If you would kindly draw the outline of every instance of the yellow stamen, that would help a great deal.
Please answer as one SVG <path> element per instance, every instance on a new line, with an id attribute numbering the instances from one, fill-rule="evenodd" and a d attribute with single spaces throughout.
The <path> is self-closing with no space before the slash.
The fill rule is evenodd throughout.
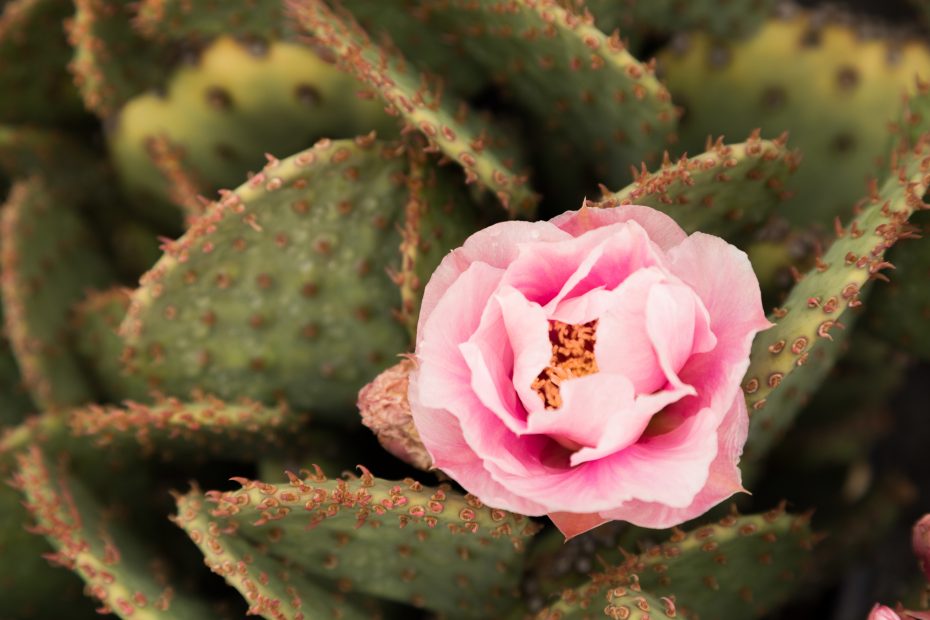
<path id="1" fill-rule="evenodd" d="M 549 366 L 542 371 L 533 382 L 532 389 L 538 393 L 546 409 L 558 409 L 563 405 L 559 387 L 562 381 L 572 378 L 577 378 L 598 372 L 594 351 L 595 336 L 598 319 L 582 324 L 569 324 L 554 320 L 549 320 L 549 339 L 552 345 L 552 354 Z"/>

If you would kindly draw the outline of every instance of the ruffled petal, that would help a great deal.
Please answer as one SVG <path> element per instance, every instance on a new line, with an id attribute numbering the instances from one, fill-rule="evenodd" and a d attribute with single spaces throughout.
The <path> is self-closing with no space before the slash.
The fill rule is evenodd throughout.
<path id="1" fill-rule="evenodd" d="M 494 480 L 483 465 L 481 460 L 469 446 L 465 440 L 458 420 L 448 412 L 423 406 L 417 398 L 420 391 L 418 372 L 414 371 L 410 378 L 408 396 L 415 424 L 422 440 L 433 461 L 435 467 L 444 471 L 463 486 L 467 491 L 481 498 L 487 505 L 527 515 L 538 516 L 545 514 L 545 508 L 540 504 L 516 495 Z"/>
<path id="2" fill-rule="evenodd" d="M 706 416 L 702 412 L 685 420 L 669 433 L 657 436 L 641 438 L 639 442 L 610 456 L 573 467 L 555 462 L 527 463 L 526 471 L 518 476 L 492 462 L 486 461 L 486 468 L 496 480 L 515 493 L 547 506 L 550 512 L 602 512 L 614 509 L 634 499 L 677 507 L 689 506 L 706 483 L 710 466 L 718 450 L 716 430 L 720 420 L 712 413 Z"/>
<path id="3" fill-rule="evenodd" d="M 594 448 L 608 441 L 619 449 L 637 440 L 648 423 L 650 417 L 636 415 L 633 386 L 624 376 L 604 373 L 595 373 L 590 375 L 564 380 L 559 387 L 563 403 L 559 409 L 534 411 L 528 418 L 526 432 L 546 435 L 555 439 L 562 445 Z"/>
<path id="4" fill-rule="evenodd" d="M 666 276 L 658 269 L 644 269 L 634 274 L 613 291 L 606 293 L 595 291 L 584 297 L 589 298 L 582 310 L 594 310 L 599 321 L 596 333 L 595 356 L 600 372 L 624 375 L 632 382 L 637 394 L 650 394 L 662 388 L 667 380 L 648 334 L 646 322 L 646 304 L 651 288 L 663 281 Z M 588 318 L 588 314 L 578 316 L 576 308 L 564 303 L 559 316 L 575 318 Z"/>
<path id="5" fill-rule="evenodd" d="M 592 229 L 611 225 L 620 222 L 634 221 L 647 232 L 651 240 L 659 246 L 663 251 L 667 251 L 684 241 L 688 236 L 675 221 L 665 214 L 652 208 L 635 205 L 622 205 L 610 208 L 583 208 L 579 210 L 566 212 L 550 220 L 551 223 L 572 235 L 577 237 Z"/>
<path id="6" fill-rule="evenodd" d="M 651 287 L 646 298 L 646 330 L 666 380 L 678 389 L 684 385 L 679 377 L 678 372 L 693 354 L 711 351 L 716 345 L 716 338 L 710 330 L 708 313 L 692 291 L 681 285 L 661 283 Z M 696 393 L 692 386 L 691 393 Z"/>
<path id="7" fill-rule="evenodd" d="M 699 516 L 736 493 L 744 491 L 741 481 L 741 474 L 738 465 L 748 433 L 749 421 L 744 396 L 740 393 L 729 409 L 716 435 L 718 443 L 717 454 L 710 466 L 706 484 L 688 505 L 683 507 L 674 507 L 655 502 L 635 500 L 625 503 L 617 509 L 601 512 L 599 516 L 612 520 L 624 520 L 639 526 L 653 528 L 667 528 Z"/>
<path id="8" fill-rule="evenodd" d="M 514 353 L 508 337 L 500 306 L 492 299 L 485 308 L 479 327 L 465 343 L 459 345 L 459 349 L 471 373 L 471 387 L 483 405 L 496 414 L 499 419 L 512 431 L 516 433 L 522 432 L 526 427 L 526 411 L 518 399 L 511 379 L 514 368 Z"/>
<path id="9" fill-rule="evenodd" d="M 484 263 L 489 266 L 504 269 L 516 258 L 519 245 L 525 243 L 549 242 L 567 239 L 571 236 L 549 222 L 537 222 L 507 221 L 492 225 L 473 234 L 464 242 L 463 246 L 452 251 L 444 258 L 432 275 L 424 290 L 417 327 L 417 342 L 418 346 L 424 332 L 423 328 L 442 298 L 455 281 L 475 262 Z"/>
<path id="10" fill-rule="evenodd" d="M 723 350 L 733 348 L 732 354 L 727 357 L 747 360 L 754 334 L 771 326 L 764 313 L 759 284 L 746 254 L 720 238 L 702 233 L 695 233 L 669 252 L 669 269 L 694 291 L 701 300 L 709 315 L 711 331 L 715 334 Z"/>
<path id="11" fill-rule="evenodd" d="M 547 515 L 567 540 L 591 530 L 608 521 L 608 520 L 595 513 L 589 513 L 585 514 L 565 512 L 555 512 Z"/>
<path id="12" fill-rule="evenodd" d="M 552 347 L 549 337 L 549 324 L 544 310 L 537 304 L 526 300 L 520 292 L 511 287 L 502 287 L 494 297 L 500 309 L 507 332 L 508 342 L 514 353 L 514 366 L 512 374 L 512 386 L 519 398 L 525 411 L 530 412 L 544 409 L 544 404 L 538 393 L 532 389 L 532 385 L 537 376 L 549 365 L 552 355 Z"/>
<path id="13" fill-rule="evenodd" d="M 473 263 L 456 281 L 442 298 L 428 321 L 421 326 L 420 341 L 416 352 L 421 380 L 420 401 L 427 407 L 444 408 L 450 399 L 464 391 L 470 392 L 471 373 L 460 352 L 459 345 L 468 340 L 478 327 L 485 308 L 504 272 L 483 263 Z"/>

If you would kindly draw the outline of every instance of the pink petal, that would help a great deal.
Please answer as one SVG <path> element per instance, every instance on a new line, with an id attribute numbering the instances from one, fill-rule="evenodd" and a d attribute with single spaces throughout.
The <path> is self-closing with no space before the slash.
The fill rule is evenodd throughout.
<path id="1" fill-rule="evenodd" d="M 740 393 L 727 412 L 721 425 L 716 434 L 718 445 L 715 458 L 710 466 L 705 485 L 687 506 L 674 507 L 663 503 L 635 500 L 626 502 L 618 508 L 600 512 L 600 516 L 609 519 L 623 520 L 643 527 L 656 528 L 667 528 L 699 516 L 726 499 L 735 493 L 744 491 L 741 482 L 741 474 L 738 464 L 748 432 L 749 422 L 744 396 Z"/>
<path id="2" fill-rule="evenodd" d="M 615 224 L 590 231 L 579 237 L 557 242 L 528 244 L 521 245 L 519 255 L 508 268 L 503 282 L 521 291 L 527 299 L 538 303 L 551 311 L 562 299 L 579 296 L 595 288 L 613 289 L 630 275 L 640 269 L 662 263 L 661 251 L 653 244 L 644 230 L 634 222 Z"/>
<path id="3" fill-rule="evenodd" d="M 518 400 L 511 378 L 514 370 L 514 353 L 508 338 L 500 306 L 492 299 L 485 308 L 479 327 L 465 343 L 459 345 L 459 349 L 471 373 L 470 384 L 475 394 L 484 406 L 496 414 L 501 421 L 516 434 L 526 429 L 526 411 Z"/>
<path id="4" fill-rule="evenodd" d="M 417 327 L 417 345 L 423 333 L 423 327 L 448 289 L 468 268 L 472 263 L 479 262 L 501 269 L 505 268 L 516 258 L 519 244 L 565 240 L 570 236 L 549 222 L 537 222 L 507 221 L 492 225 L 473 234 L 464 242 L 463 246 L 452 251 L 443 260 L 434 272 L 424 290 Z"/>
<path id="5" fill-rule="evenodd" d="M 705 416 L 703 411 L 683 421 L 672 431 L 663 435 L 643 438 L 635 444 L 611 456 L 572 467 L 547 462 L 528 463 L 524 474 L 517 475 L 500 467 L 494 462 L 486 461 L 486 468 L 496 480 L 515 493 L 545 505 L 552 512 L 602 512 L 614 509 L 635 498 L 675 507 L 688 507 L 706 483 L 710 466 L 718 450 L 716 431 L 719 421 L 713 413 Z"/>
<path id="6" fill-rule="evenodd" d="M 545 312 L 538 304 L 527 301 L 519 291 L 510 287 L 502 287 L 494 297 L 502 313 L 508 340 L 514 352 L 514 367 L 512 375 L 512 384 L 525 410 L 531 412 L 544 409 L 544 404 L 539 394 L 532 389 L 532 384 L 539 374 L 549 365 L 552 355 L 552 347 L 549 337 L 549 324 Z"/>
<path id="7" fill-rule="evenodd" d="M 556 512 L 548 514 L 548 516 L 567 540 L 593 529 L 609 520 L 592 513 L 586 514 L 563 512 Z"/>
<path id="8" fill-rule="evenodd" d="M 692 291 L 683 286 L 663 283 L 650 288 L 646 302 L 646 326 L 648 334 L 666 379 L 676 388 L 683 385 L 677 373 L 693 354 L 705 352 L 715 348 L 716 338 L 710 330 L 708 313 Z"/>
<path id="9" fill-rule="evenodd" d="M 633 384 L 637 394 L 649 394 L 661 389 L 667 381 L 647 332 L 646 319 L 646 304 L 651 288 L 665 279 L 663 273 L 656 269 L 644 269 L 634 274 L 613 291 L 605 294 L 595 290 L 584 297 L 588 301 L 584 311 L 596 311 L 599 321 L 596 334 L 595 355 L 600 371 L 626 376 Z M 566 303 L 559 310 L 558 316 L 577 319 L 588 318 L 587 314 L 578 317 L 576 307 Z"/>
<path id="10" fill-rule="evenodd" d="M 651 415 L 638 417 L 634 404 L 633 385 L 623 376 L 600 372 L 564 381 L 559 388 L 563 403 L 559 409 L 551 410 L 540 409 L 529 415 L 526 432 L 544 434 L 555 439 L 564 445 L 572 444 L 593 448 L 610 441 L 617 450 L 636 441 L 648 424 Z"/>
<path id="11" fill-rule="evenodd" d="M 667 251 L 685 240 L 687 236 L 672 218 L 657 210 L 647 207 L 635 205 L 623 205 L 611 208 L 583 208 L 576 211 L 569 211 L 553 218 L 550 222 L 573 236 L 579 236 L 592 229 L 620 222 L 634 221 L 646 230 L 651 240 L 663 250 Z"/>
<path id="12" fill-rule="evenodd" d="M 453 284 L 439 302 L 428 320 L 421 324 L 417 352 L 421 387 L 420 400 L 428 407 L 443 408 L 450 398 L 463 391 L 470 391 L 471 374 L 458 348 L 460 344 L 468 340 L 478 327 L 488 300 L 497 287 L 504 272 L 483 263 L 473 263 Z"/>
<path id="13" fill-rule="evenodd" d="M 895 611 L 888 607 L 880 604 L 876 604 L 871 610 L 867 619 L 868 620 L 901 620 L 901 618 Z"/>
<path id="14" fill-rule="evenodd" d="M 411 374 L 408 396 L 415 424 L 422 440 L 433 461 L 435 467 L 444 471 L 463 486 L 469 492 L 481 498 L 483 502 L 491 506 L 533 516 L 545 515 L 545 508 L 540 504 L 517 496 L 495 481 L 484 467 L 481 460 L 469 446 L 465 440 L 458 420 L 448 412 L 423 406 L 417 398 L 420 391 L 418 372 Z"/>
<path id="15" fill-rule="evenodd" d="M 550 443 L 545 438 L 535 437 L 518 438 L 503 424 L 496 414 L 481 402 L 471 385 L 472 373 L 459 347 L 477 330 L 485 307 L 498 284 L 502 271 L 477 261 L 469 266 L 444 295 L 423 328 L 424 332 L 417 350 L 418 372 L 418 385 L 417 400 L 422 406 L 447 412 L 458 419 L 466 442 L 479 457 L 492 461 L 505 471 L 527 474 L 527 463 L 539 462 L 539 453 Z M 419 422 L 415 416 L 414 420 L 419 431 Z"/>
<path id="16" fill-rule="evenodd" d="M 693 392 L 692 386 L 682 385 L 677 387 L 671 386 L 652 394 L 646 394 L 637 396 L 631 409 L 622 416 L 623 424 L 610 425 L 594 447 L 583 447 L 570 456 L 570 465 L 574 467 L 590 461 L 607 457 L 629 446 L 639 438 L 657 413 Z"/>
<path id="17" fill-rule="evenodd" d="M 678 246 L 669 252 L 670 270 L 692 289 L 702 301 L 710 317 L 710 327 L 723 348 L 737 347 L 733 357 L 747 359 L 752 340 L 755 334 L 772 326 L 765 317 L 762 304 L 759 284 L 746 254 L 718 237 L 695 232 Z"/>

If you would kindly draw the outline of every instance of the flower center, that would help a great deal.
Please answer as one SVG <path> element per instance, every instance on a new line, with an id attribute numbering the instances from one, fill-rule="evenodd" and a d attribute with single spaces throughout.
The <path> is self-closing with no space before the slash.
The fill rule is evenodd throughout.
<path id="1" fill-rule="evenodd" d="M 558 409 L 563 405 L 559 387 L 562 381 L 572 378 L 577 378 L 598 372 L 594 351 L 595 336 L 598 319 L 582 324 L 570 324 L 555 320 L 549 320 L 549 337 L 552 347 L 552 354 L 549 366 L 542 371 L 533 382 L 532 389 L 538 393 L 546 409 Z"/>

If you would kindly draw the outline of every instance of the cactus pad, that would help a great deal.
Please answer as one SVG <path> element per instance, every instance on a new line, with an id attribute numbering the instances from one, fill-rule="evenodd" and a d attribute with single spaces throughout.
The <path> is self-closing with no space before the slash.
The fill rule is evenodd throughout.
<path id="1" fill-rule="evenodd" d="M 378 129 L 381 134 L 394 125 L 376 103 L 356 98 L 356 84 L 305 46 L 281 42 L 241 42 L 222 36 L 205 48 L 194 65 L 180 67 L 168 80 L 166 96 L 149 93 L 134 98 L 123 107 L 107 139 L 114 164 L 132 200 L 158 221 L 178 221 L 177 213 L 163 213 L 167 203 L 177 204 L 175 176 L 168 183 L 152 156 L 165 151 L 156 147 L 167 144 L 172 155 L 181 161 L 181 169 L 193 182 L 194 195 L 201 193 L 210 197 L 215 190 L 236 185 L 249 170 L 256 171 L 264 164 L 263 152 L 293 153 L 312 145 L 317 139 L 350 137 Z"/>
<path id="2" fill-rule="evenodd" d="M 223 556 L 213 551 L 218 545 L 248 543 L 256 557 L 274 558 L 300 568 L 305 576 L 322 584 L 333 583 L 338 591 L 366 594 L 423 607 L 459 617 L 501 617 L 501 612 L 515 605 L 523 544 L 538 528 L 530 519 L 485 507 L 474 497 L 461 495 L 448 488 L 427 488 L 412 480 L 393 482 L 377 479 L 365 470 L 359 479 L 329 480 L 306 471 L 304 478 L 289 474 L 290 483 L 278 485 L 242 480 L 242 490 L 207 493 L 205 500 L 214 506 L 206 515 L 200 494 L 195 492 L 180 500 L 177 521 L 205 553 L 209 565 L 219 572 L 223 570 Z M 294 600 L 279 601 L 283 610 Z"/>
<path id="3" fill-rule="evenodd" d="M 838 230 L 838 238 L 818 263 L 792 290 L 782 307 L 775 311 L 776 326 L 759 334 L 754 341 L 749 367 L 743 385 L 752 420 L 749 444 L 756 459 L 771 440 L 770 434 L 786 427 L 797 407 L 767 406 L 768 398 L 782 387 L 782 382 L 792 373 L 825 372 L 812 356 L 822 341 L 833 340 L 832 331 L 840 326 L 846 310 L 861 305 L 860 296 L 862 288 L 872 279 L 884 277 L 881 272 L 892 265 L 885 260 L 885 253 L 900 237 L 912 235 L 906 222 L 914 210 L 923 208 L 922 198 L 930 182 L 930 133 L 913 147 L 900 154 L 891 174 L 880 190 L 875 184 L 862 204 L 858 215 L 847 228 Z"/>
<path id="4" fill-rule="evenodd" d="M 148 564 L 146 552 L 135 540 L 110 524 L 105 512 L 79 482 L 71 478 L 62 466 L 49 462 L 39 449 L 34 446 L 18 456 L 19 469 L 14 478 L 14 483 L 26 496 L 26 505 L 36 522 L 35 533 L 44 535 L 57 551 L 49 560 L 78 573 L 85 580 L 89 594 L 100 600 L 102 612 L 115 614 L 125 620 L 176 619 L 181 620 L 211 617 L 208 607 L 183 595 L 168 583 L 162 583 Z"/>
<path id="5" fill-rule="evenodd" d="M 276 38 L 283 33 L 283 20 L 281 3 L 273 0 L 247 0 L 243 2 L 230 2 L 223 0 L 193 3 L 188 0 L 141 0 L 138 4 L 134 25 L 143 36 L 160 41 L 178 39 L 208 40 L 213 37 L 225 35 Z"/>
<path id="6" fill-rule="evenodd" d="M 12 0 L 0 8 L 0 92 L 8 93 L 0 101 L 0 122 L 50 122 L 79 119 L 83 112 L 81 102 L 65 68 L 71 53 L 61 23 L 73 10 L 71 3 L 58 0 Z"/>
<path id="7" fill-rule="evenodd" d="M 786 148 L 784 139 L 773 141 L 761 140 L 756 132 L 746 143 L 725 146 L 721 139 L 711 145 L 707 152 L 692 158 L 681 157 L 676 163 L 666 159 L 661 168 L 653 173 L 642 172 L 630 186 L 605 198 L 596 206 L 605 207 L 626 204 L 649 206 L 666 212 L 688 233 L 699 231 L 729 238 L 762 223 L 773 208 L 786 197 L 785 181 L 798 165 L 798 155 Z"/>
<path id="8" fill-rule="evenodd" d="M 601 617 L 620 618 L 748 618 L 762 615 L 794 593 L 800 583 L 800 578 L 809 568 L 815 538 L 809 527 L 809 516 L 793 516 L 780 507 L 760 515 L 741 516 L 734 514 L 725 517 L 715 524 L 701 526 L 687 532 L 676 529 L 667 543 L 649 546 L 637 555 L 626 554 L 626 560 L 593 576 L 586 585 L 563 591 L 561 599 L 537 615 L 540 620 L 553 618 L 576 619 Z"/>
<path id="9" fill-rule="evenodd" d="M 120 361 L 124 344 L 117 333 L 118 327 L 123 320 L 129 307 L 131 290 L 123 288 L 115 288 L 104 291 L 92 292 L 75 306 L 72 323 L 72 331 L 74 335 L 75 347 L 84 362 L 92 371 L 93 378 L 102 393 L 112 400 L 119 401 L 126 399 L 147 399 L 150 390 L 145 382 L 138 377 L 127 376 Z"/>
<path id="10" fill-rule="evenodd" d="M 3 302 L 5 325 L 26 385 L 36 404 L 43 408 L 52 408 L 82 403 L 92 399 L 93 392 L 66 337 L 70 305 L 79 300 L 86 288 L 106 285 L 111 279 L 110 270 L 96 248 L 90 231 L 71 207 L 50 191 L 38 176 L 15 186 L 3 211 L 0 232 Z"/>
<path id="11" fill-rule="evenodd" d="M 75 0 L 76 11 L 67 28 L 69 42 L 76 50 L 69 67 L 87 109 L 102 117 L 109 117 L 133 96 L 158 83 L 167 55 L 162 48 L 146 44 L 127 24 L 134 16 L 134 4 L 116 0 Z"/>
<path id="12" fill-rule="evenodd" d="M 687 108 L 680 130 L 681 148 L 692 152 L 701 147 L 708 135 L 744 135 L 759 127 L 766 135 L 790 131 L 793 145 L 801 150 L 804 161 L 788 186 L 797 196 L 781 209 L 790 222 L 799 225 L 815 222 L 828 229 L 835 215 L 847 216 L 865 181 L 876 172 L 875 160 L 887 154 L 887 123 L 897 119 L 901 104 L 900 93 L 914 87 L 914 75 L 930 78 L 930 48 L 914 40 L 900 45 L 895 37 L 864 39 L 852 25 L 818 19 L 816 15 L 799 10 L 769 22 L 750 40 L 726 45 L 700 34 L 684 36 L 658 59 L 663 75 L 674 98 Z"/>
<path id="13" fill-rule="evenodd" d="M 624 3 L 613 0 L 566 0 L 588 9 L 594 16 L 598 27 L 607 32 L 618 29 L 623 36 L 637 42 L 644 37 L 698 29 L 718 37 L 744 37 L 759 28 L 775 6 L 777 0 L 755 0 L 743 2 L 733 2 L 714 0 L 697 0 L 681 3 L 674 0 L 628 0 Z"/>
<path id="14" fill-rule="evenodd" d="M 930 360 L 930 331 L 926 328 L 930 320 L 930 251 L 930 243 L 923 240 L 903 244 L 898 251 L 892 253 L 889 260 L 895 265 L 895 276 L 893 281 L 886 284 L 877 285 L 873 293 L 875 297 L 870 324 L 876 333 L 926 360 Z M 930 236 L 930 213 L 918 213 L 913 219 L 920 236 L 924 238 Z"/>
<path id="15" fill-rule="evenodd" d="M 422 133 L 429 142 L 430 147 L 463 167 L 469 182 L 477 182 L 494 193 L 504 207 L 514 214 L 531 214 L 538 200 L 526 184 L 526 177 L 513 171 L 516 155 L 503 145 L 498 129 L 484 126 L 465 104 L 450 97 L 441 97 L 438 87 L 428 77 L 411 71 L 407 60 L 378 47 L 350 16 L 336 14 L 321 0 L 294 0 L 290 5 L 293 18 L 323 45 L 340 59 L 342 66 L 384 99 L 390 112 L 401 117 L 409 127 Z"/>
<path id="16" fill-rule="evenodd" d="M 6 559 L 0 566 L 0 617 L 19 620 L 27 620 L 60 617 L 66 612 L 68 618 L 90 619 L 98 617 L 91 603 L 82 598 L 82 581 L 75 576 L 51 566 L 43 556 L 54 552 L 46 541 L 26 531 L 23 524 L 28 522 L 28 513 L 22 505 L 22 497 L 17 491 L 5 485 L 0 490 L 0 551 Z M 15 562 L 8 560 L 15 557 Z"/>
<path id="17" fill-rule="evenodd" d="M 282 161 L 272 159 L 264 170 L 234 192 L 229 192 L 179 240 L 167 245 L 166 254 L 142 280 L 121 330 L 128 346 L 125 357 L 128 367 L 167 393 L 183 396 L 196 387 L 225 398 L 247 396 L 268 402 L 283 397 L 296 406 L 331 414 L 354 402 L 357 390 L 391 362 L 392 355 L 406 350 L 407 339 L 395 316 L 402 298 L 384 270 L 400 268 L 400 233 L 407 200 L 406 159 L 398 148 L 366 138 L 353 141 L 322 141 L 312 149 Z M 445 250 L 461 240 L 461 214 L 454 213 L 420 236 L 432 240 L 433 267 Z M 445 235 L 435 236 L 441 226 Z"/>
<path id="18" fill-rule="evenodd" d="M 629 166 L 641 162 L 656 163 L 663 147 L 674 139 L 676 113 L 667 89 L 655 78 L 651 65 L 640 63 L 627 52 L 618 35 L 608 36 L 595 27 L 590 15 L 577 15 L 561 7 L 557 0 L 520 0 L 505 2 L 498 0 L 427 0 L 423 4 L 438 28 L 457 41 L 492 74 L 517 101 L 537 117 L 547 135 L 558 136 L 546 147 L 555 149 L 565 142 L 574 145 L 576 152 L 591 160 L 599 179 L 607 183 L 617 184 L 626 180 Z"/>

